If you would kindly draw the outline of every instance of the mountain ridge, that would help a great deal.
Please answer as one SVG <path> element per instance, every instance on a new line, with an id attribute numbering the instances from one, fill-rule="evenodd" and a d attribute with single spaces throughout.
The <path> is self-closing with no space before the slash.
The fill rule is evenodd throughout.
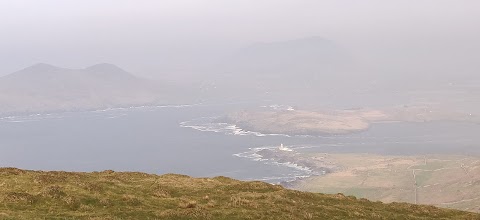
<path id="1" fill-rule="evenodd" d="M 80 69 L 70 69 L 58 67 L 49 64 L 39 63 L 0 78 L 0 114 L 33 113 L 85 110 L 142 105 L 153 105 L 158 104 L 166 100 L 163 84 L 138 77 L 112 64 L 103 63 Z"/>
<path id="2" fill-rule="evenodd" d="M 6 78 L 18 76 L 27 77 L 37 77 L 49 73 L 65 74 L 66 73 L 85 73 L 83 74 L 92 73 L 110 73 L 111 76 L 118 75 L 129 75 L 135 78 L 135 76 L 131 74 L 119 67 L 113 64 L 105 63 L 99 63 L 88 67 L 77 69 L 66 68 L 55 66 L 50 64 L 42 63 L 38 63 L 6 75 L 1 77 L 0 78 Z"/>

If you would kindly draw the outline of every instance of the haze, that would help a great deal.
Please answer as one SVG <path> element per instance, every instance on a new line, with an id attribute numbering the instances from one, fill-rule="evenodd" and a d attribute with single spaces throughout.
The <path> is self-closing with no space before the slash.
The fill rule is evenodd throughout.
<path id="1" fill-rule="evenodd" d="M 347 50 L 359 62 L 384 74 L 396 75 L 413 74 L 449 74 L 472 73 L 479 65 L 475 57 L 479 57 L 480 17 L 480 2 L 472 0 L 455 1 L 441 0 L 397 1 L 309 1 L 212 1 L 183 0 L 177 1 L 129 1 L 123 0 L 81 1 L 0 1 L 1 26 L 0 45 L 0 59 L 5 60 L 0 67 L 0 74 L 5 75 L 35 63 L 46 63 L 67 68 L 81 68 L 102 62 L 120 65 L 130 72 L 149 78 L 168 79 L 187 81 L 193 76 L 197 79 L 212 70 L 216 62 L 239 49 L 258 42 L 271 42 L 318 36 L 331 40 Z"/>
<path id="2" fill-rule="evenodd" d="M 0 167 L 16 167 L 22 169 L 76 171 L 138 171 L 156 174 L 176 173 L 199 177 L 225 176 L 242 180 L 258 180 L 298 190 L 335 194 L 342 193 L 371 200 L 425 204 L 480 213 L 480 39 L 480 1 L 472 0 L 363 0 L 245 0 L 239 1 L 193 0 L 134 1 L 130 0 L 38 1 L 0 0 L 0 153 Z M 13 202 L 22 200 L 26 193 L 8 196 Z M 209 210 L 204 199 L 197 204 Z"/>

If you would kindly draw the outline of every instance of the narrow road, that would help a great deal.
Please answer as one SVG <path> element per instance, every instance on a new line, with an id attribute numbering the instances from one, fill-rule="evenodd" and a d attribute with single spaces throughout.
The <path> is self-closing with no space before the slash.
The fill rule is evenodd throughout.
<path id="1" fill-rule="evenodd" d="M 465 199 L 453 202 L 439 203 L 441 205 L 451 205 L 460 203 L 465 202 L 473 201 L 475 200 L 479 200 L 480 198 L 480 197 L 475 197 L 477 198 Z"/>

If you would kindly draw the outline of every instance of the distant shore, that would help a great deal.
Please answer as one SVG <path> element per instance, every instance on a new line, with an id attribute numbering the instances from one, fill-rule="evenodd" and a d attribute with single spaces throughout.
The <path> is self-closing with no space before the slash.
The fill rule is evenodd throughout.
<path id="1" fill-rule="evenodd" d="M 169 107 L 173 108 L 188 107 L 201 105 L 201 103 L 194 104 L 155 104 L 149 105 L 127 106 L 110 107 L 104 108 L 93 108 L 73 110 L 62 110 L 34 112 L 20 112 L 4 113 L 0 113 L 0 121 L 5 120 L 12 119 L 20 117 L 26 117 L 47 116 L 54 115 L 71 113 L 94 112 L 112 111 L 123 110 L 137 109 L 150 108 L 164 108 Z"/>

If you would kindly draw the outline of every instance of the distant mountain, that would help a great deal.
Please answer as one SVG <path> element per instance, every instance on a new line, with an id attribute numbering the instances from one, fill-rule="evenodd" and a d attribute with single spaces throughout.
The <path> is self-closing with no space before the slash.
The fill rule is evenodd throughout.
<path id="1" fill-rule="evenodd" d="M 139 78 L 114 65 L 105 63 L 96 65 L 83 69 L 69 69 L 57 67 L 47 64 L 40 63 L 0 78 L 0 114 L 49 112 L 54 111 L 67 111 L 97 109 L 124 106 L 144 105 L 158 103 L 164 101 L 163 92 L 161 86 L 144 79 Z"/>
<path id="2" fill-rule="evenodd" d="M 226 57 L 214 69 L 218 74 L 212 76 L 210 81 L 204 83 L 202 89 L 210 92 L 211 96 L 219 95 L 252 97 L 268 93 L 268 98 L 279 97 L 284 99 L 287 91 L 294 96 L 302 96 L 306 94 L 321 93 L 323 88 L 351 87 L 350 83 L 356 83 L 356 80 L 351 80 L 357 73 L 356 65 L 353 59 L 346 50 L 332 41 L 321 37 L 310 37 L 276 42 L 258 43 L 245 47 Z"/>
<path id="3" fill-rule="evenodd" d="M 342 70 L 352 62 L 351 59 L 345 51 L 334 42 L 320 37 L 311 37 L 307 38 L 297 39 L 287 41 L 263 43 L 257 43 L 244 48 L 240 50 L 225 62 L 229 66 L 231 71 L 247 73 L 254 73 L 266 75 L 272 74 L 277 75 L 301 74 L 302 75 L 324 75 L 328 72 Z"/>

